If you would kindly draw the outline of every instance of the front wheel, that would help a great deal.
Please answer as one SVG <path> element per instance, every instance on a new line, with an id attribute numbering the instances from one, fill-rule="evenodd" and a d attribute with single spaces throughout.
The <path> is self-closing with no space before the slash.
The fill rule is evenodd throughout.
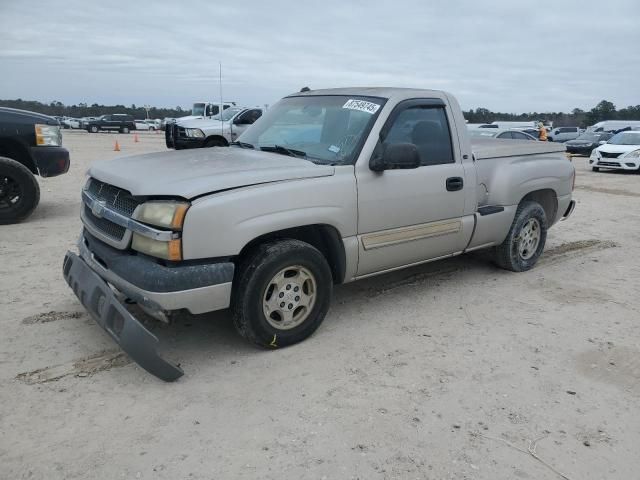
<path id="1" fill-rule="evenodd" d="M 592 171 L 595 172 L 599 172 L 600 170 L 600 168 L 598 167 L 592 167 Z"/>
<path id="2" fill-rule="evenodd" d="M 541 205 L 533 201 L 525 201 L 519 205 L 512 225 L 506 238 L 500 246 L 496 247 L 494 254 L 494 261 L 499 267 L 516 272 L 521 272 L 533 268 L 543 251 L 547 235 L 547 220 L 545 212 Z"/>
<path id="3" fill-rule="evenodd" d="M 100 130 L 99 129 L 98 127 L 94 125 L 89 127 L 89 131 L 92 133 L 96 133 Z"/>
<path id="4" fill-rule="evenodd" d="M 238 332 L 250 342 L 265 347 L 277 348 L 297 343 L 309 337 L 321 324 L 329 308 L 333 284 L 331 271 L 323 254 L 308 243 L 296 240 L 285 239 L 259 245 L 238 265 L 232 304 L 234 324 Z"/>
<path id="5" fill-rule="evenodd" d="M 125 134 L 129 134 L 130 130 L 128 126 L 127 128 L 126 126 L 121 129 L 121 133 Z"/>
<path id="6" fill-rule="evenodd" d="M 28 168 L 14 160 L 4 157 L 0 157 L 0 225 L 15 223 L 23 220 L 29 216 L 39 203 L 40 195 L 40 190 L 37 180 Z"/>
<path id="7" fill-rule="evenodd" d="M 226 146 L 225 141 L 219 138 L 210 138 L 206 140 L 204 144 L 204 148 L 220 147 L 224 147 Z"/>

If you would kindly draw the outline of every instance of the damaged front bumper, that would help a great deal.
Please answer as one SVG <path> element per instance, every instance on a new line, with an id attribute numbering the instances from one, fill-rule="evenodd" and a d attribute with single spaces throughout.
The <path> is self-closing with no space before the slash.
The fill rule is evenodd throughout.
<path id="1" fill-rule="evenodd" d="M 64 277 L 79 299 L 95 320 L 134 361 L 151 374 L 167 382 L 174 381 L 183 375 L 183 370 L 177 366 L 163 359 L 157 352 L 158 338 L 143 326 L 120 302 L 108 284 L 103 280 L 88 266 L 84 260 L 72 252 L 68 251 L 64 259 L 63 270 Z"/>

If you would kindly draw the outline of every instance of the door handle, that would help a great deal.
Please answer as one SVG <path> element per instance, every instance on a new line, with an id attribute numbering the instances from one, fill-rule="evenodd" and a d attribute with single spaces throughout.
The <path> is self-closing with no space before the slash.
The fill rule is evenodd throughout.
<path id="1" fill-rule="evenodd" d="M 463 189 L 463 178 L 459 177 L 451 177 L 446 179 L 446 187 L 447 191 L 458 191 Z"/>

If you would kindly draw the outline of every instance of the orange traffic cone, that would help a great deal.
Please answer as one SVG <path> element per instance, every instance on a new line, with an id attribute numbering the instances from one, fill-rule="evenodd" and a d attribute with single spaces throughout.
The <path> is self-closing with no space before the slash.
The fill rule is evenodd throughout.
<path id="1" fill-rule="evenodd" d="M 114 151 L 120 151 L 120 147 L 118 142 L 116 139 L 114 147 Z"/>
<path id="2" fill-rule="evenodd" d="M 136 132 L 134 135 L 134 143 L 138 143 L 139 142 L 138 135 Z"/>

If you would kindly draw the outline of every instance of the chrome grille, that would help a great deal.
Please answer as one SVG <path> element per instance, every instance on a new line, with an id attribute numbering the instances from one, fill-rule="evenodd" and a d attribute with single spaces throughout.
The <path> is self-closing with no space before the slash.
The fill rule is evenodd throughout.
<path id="1" fill-rule="evenodd" d="M 126 216 L 130 217 L 138 205 L 142 202 L 131 195 L 128 191 L 100 181 L 92 178 L 90 179 L 87 191 L 91 196 L 100 201 L 104 201 L 106 206 Z"/>
<path id="2" fill-rule="evenodd" d="M 106 219 L 95 216 L 91 210 L 87 205 L 84 205 L 84 218 L 95 228 L 105 235 L 118 242 L 122 241 L 126 232 L 125 228 Z"/>

